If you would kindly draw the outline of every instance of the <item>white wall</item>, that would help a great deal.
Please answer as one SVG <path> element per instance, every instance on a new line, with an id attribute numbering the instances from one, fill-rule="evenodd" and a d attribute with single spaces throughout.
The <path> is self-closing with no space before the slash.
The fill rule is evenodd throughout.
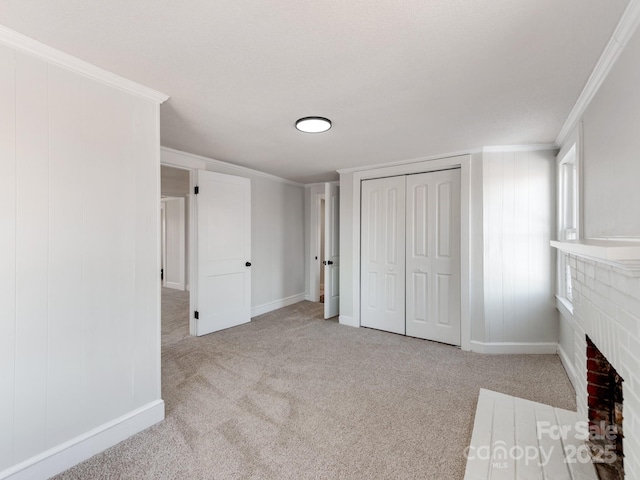
<path id="1" fill-rule="evenodd" d="M 185 259 L 186 255 L 185 240 L 186 236 L 185 225 L 185 198 L 163 198 L 165 217 L 165 248 L 166 262 L 164 266 L 164 278 L 166 287 L 181 290 L 185 290 L 185 275 L 186 271 L 185 267 L 186 263 Z"/>
<path id="2" fill-rule="evenodd" d="M 583 126 L 583 163 L 584 237 L 640 236 L 640 216 L 637 209 L 640 204 L 640 136 L 637 129 L 640 124 L 640 50 L 640 31 L 636 30 L 592 100 L 582 118 Z"/>
<path id="3" fill-rule="evenodd" d="M 531 352 L 554 352 L 558 336 L 558 315 L 555 306 L 555 252 L 550 248 L 549 241 L 555 237 L 556 226 L 555 203 L 555 150 L 517 152 L 484 152 L 483 166 L 484 268 L 485 337 L 487 343 L 507 343 L 530 344 Z M 522 345 L 520 351 L 525 351 L 527 347 Z"/>
<path id="4" fill-rule="evenodd" d="M 176 165 L 186 165 L 211 171 L 250 178 L 251 184 L 252 212 L 252 315 L 263 313 L 297 301 L 304 300 L 305 292 L 305 238 L 304 189 L 302 185 L 245 168 L 162 147 L 161 154 L 163 164 Z"/>
<path id="5" fill-rule="evenodd" d="M 164 418 L 164 408 L 160 398 L 159 233 L 159 104 L 92 79 L 0 43 L 0 306 L 0 478 L 45 478 Z M 55 456 L 55 467 L 47 462 Z"/>
<path id="6" fill-rule="evenodd" d="M 640 136 L 637 129 L 640 123 L 640 31 L 636 29 L 615 63 L 579 120 L 582 124 L 582 193 L 583 199 L 581 216 L 584 222 L 584 238 L 628 236 L 640 237 L 640 216 L 637 211 L 640 200 Z M 559 351 L 570 365 L 580 352 L 575 350 L 574 334 L 578 329 L 570 312 L 563 312 L 560 319 Z M 568 135 L 566 143 L 573 141 L 574 135 Z M 569 371 L 572 380 L 575 372 Z"/>

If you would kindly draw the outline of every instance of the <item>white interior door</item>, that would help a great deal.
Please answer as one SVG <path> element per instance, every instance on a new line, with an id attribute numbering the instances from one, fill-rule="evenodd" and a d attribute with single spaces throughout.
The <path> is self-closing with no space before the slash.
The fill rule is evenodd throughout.
<path id="1" fill-rule="evenodd" d="M 362 181 L 361 243 L 361 325 L 404 335 L 405 331 L 405 176 Z"/>
<path id="2" fill-rule="evenodd" d="M 412 336 L 460 346 L 460 169 L 412 175 L 407 176 L 406 288 L 406 334 Z"/>
<path id="3" fill-rule="evenodd" d="M 339 313 L 339 271 L 340 267 L 339 248 L 339 187 L 334 184 L 327 183 L 325 186 L 325 212 L 324 216 L 325 224 L 324 232 L 325 236 L 324 243 L 324 293 L 325 297 L 324 310 L 324 319 L 337 316 Z"/>
<path id="4" fill-rule="evenodd" d="M 164 209 L 163 236 L 164 246 L 163 251 L 164 263 L 163 267 L 164 277 L 164 287 L 171 288 L 185 291 L 185 205 L 184 198 L 171 197 L 163 199 Z"/>
<path id="5" fill-rule="evenodd" d="M 250 180 L 245 178 L 199 170 L 197 174 L 198 193 L 196 197 L 197 219 L 197 244 L 196 248 L 197 288 L 196 309 L 197 313 L 196 328 L 196 335 L 203 335 L 250 321 L 251 299 L 251 215 Z"/>

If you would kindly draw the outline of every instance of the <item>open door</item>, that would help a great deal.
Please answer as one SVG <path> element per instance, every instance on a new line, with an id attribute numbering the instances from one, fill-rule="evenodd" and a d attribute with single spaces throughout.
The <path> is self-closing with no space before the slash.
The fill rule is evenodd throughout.
<path id="1" fill-rule="evenodd" d="M 195 252 L 197 273 L 197 293 L 195 305 L 196 336 L 203 335 L 245 323 L 250 322 L 251 298 L 251 214 L 250 180 L 246 178 L 198 170 L 197 175 L 196 200 L 197 218 L 197 243 Z"/>
<path id="2" fill-rule="evenodd" d="M 325 240 L 324 283 L 324 293 L 325 297 L 324 310 L 324 319 L 337 316 L 339 313 L 339 187 L 334 184 L 326 183 L 325 188 Z"/>

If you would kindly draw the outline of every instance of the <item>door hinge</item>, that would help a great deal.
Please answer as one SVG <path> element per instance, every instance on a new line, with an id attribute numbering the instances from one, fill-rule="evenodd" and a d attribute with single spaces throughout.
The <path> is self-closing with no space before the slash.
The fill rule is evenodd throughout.
<path id="1" fill-rule="evenodd" d="M 194 192 L 197 196 L 199 193 L 199 186 L 195 186 L 194 191 Z"/>
<path id="2" fill-rule="evenodd" d="M 197 311 L 195 311 L 194 314 L 195 319 L 199 319 L 199 312 Z"/>
<path id="3" fill-rule="evenodd" d="M 161 269 L 161 280 L 165 279 L 164 278 L 164 269 Z"/>

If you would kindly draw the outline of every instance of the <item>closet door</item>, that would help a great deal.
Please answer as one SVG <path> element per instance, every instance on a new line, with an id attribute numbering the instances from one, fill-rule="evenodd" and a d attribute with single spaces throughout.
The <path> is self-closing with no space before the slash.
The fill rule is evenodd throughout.
<path id="1" fill-rule="evenodd" d="M 455 169 L 407 176 L 407 223 L 406 248 L 406 334 L 412 336 L 460 346 L 460 169 Z"/>
<path id="2" fill-rule="evenodd" d="M 368 327 L 401 334 L 405 332 L 405 176 L 362 181 L 361 243 L 361 325 Z"/>

